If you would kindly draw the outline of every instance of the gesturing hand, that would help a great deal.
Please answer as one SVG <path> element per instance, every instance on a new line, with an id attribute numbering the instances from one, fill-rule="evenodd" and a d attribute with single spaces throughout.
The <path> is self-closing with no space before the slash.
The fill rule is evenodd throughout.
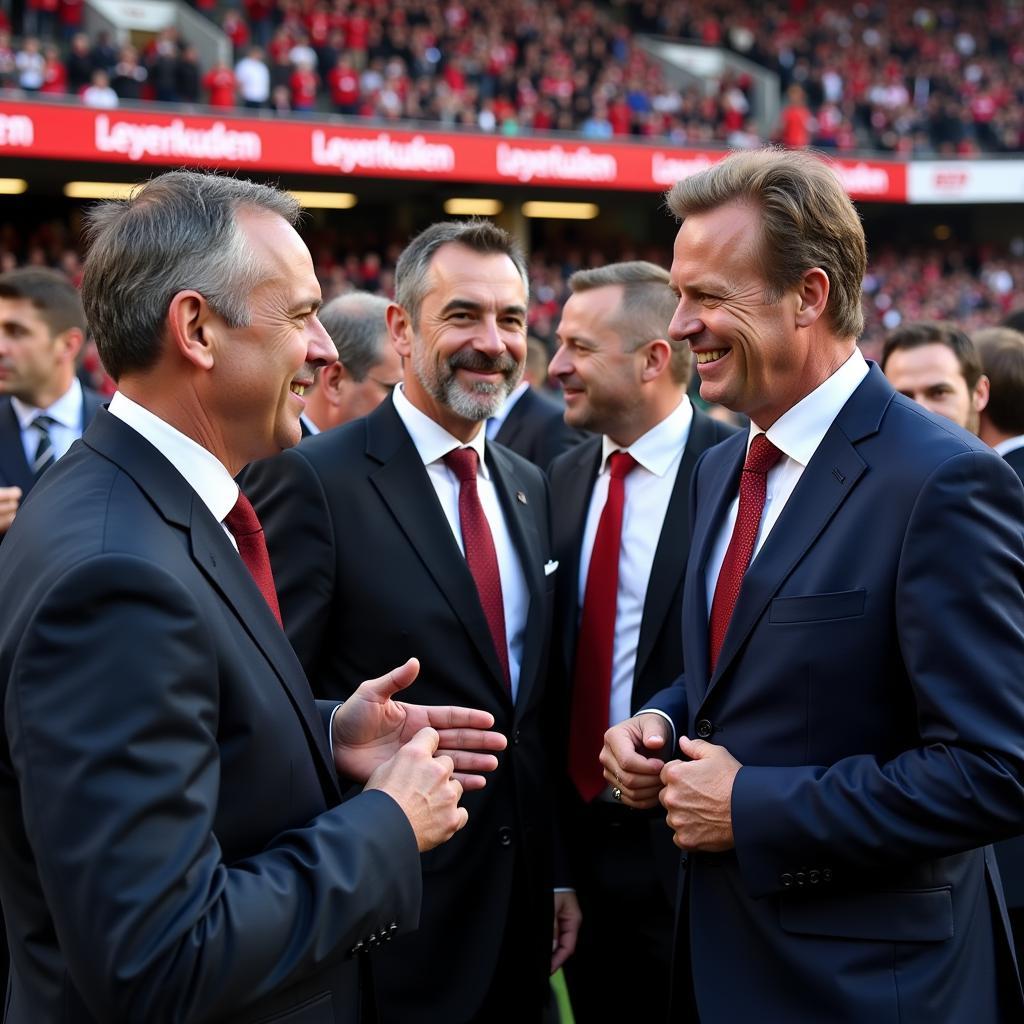
<path id="1" fill-rule="evenodd" d="M 666 747 L 665 734 L 669 726 L 660 715 L 647 713 L 635 716 L 610 728 L 605 735 L 605 744 L 600 755 L 606 781 L 620 789 L 622 802 L 636 809 L 655 808 L 662 785 L 661 775 L 665 762 L 658 756 Z"/>
<path id="2" fill-rule="evenodd" d="M 377 767 L 390 759 L 423 728 L 431 727 L 440 734 L 437 754 L 451 757 L 454 767 L 454 776 L 465 790 L 481 789 L 487 780 L 479 773 L 495 770 L 498 759 L 488 751 L 501 751 L 507 746 L 505 736 L 492 730 L 493 716 L 481 710 L 452 706 L 424 706 L 395 701 L 393 696 L 416 680 L 420 663 L 414 658 L 384 676 L 363 682 L 333 717 L 332 743 L 336 767 L 340 773 L 358 782 L 365 782 Z"/>
<path id="3" fill-rule="evenodd" d="M 661 780 L 665 784 L 659 798 L 667 812 L 667 823 L 675 834 L 674 843 L 682 849 L 721 852 L 735 846 L 731 816 L 731 795 L 736 776 L 742 766 L 725 747 L 684 737 L 679 741 L 680 750 L 690 761 L 674 761 L 661 771 Z"/>

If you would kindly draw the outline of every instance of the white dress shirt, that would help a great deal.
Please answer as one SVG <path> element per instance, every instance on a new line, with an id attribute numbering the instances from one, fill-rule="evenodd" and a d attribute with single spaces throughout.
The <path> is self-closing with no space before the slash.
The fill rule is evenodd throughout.
<path id="1" fill-rule="evenodd" d="M 625 478 L 610 699 L 608 721 L 611 725 L 630 717 L 633 679 L 646 594 L 658 543 L 692 422 L 693 413 L 690 401 L 686 396 L 671 414 L 625 449 L 639 463 Z M 608 457 L 621 447 L 605 435 L 602 439 L 602 459 L 592 493 L 583 532 L 578 583 L 579 607 L 582 616 L 588 570 L 601 514 L 607 499 L 610 477 Z"/>
<path id="2" fill-rule="evenodd" d="M 227 469 L 212 453 L 144 407 L 117 391 L 109 403 L 109 412 L 133 429 L 155 447 L 171 464 L 195 491 L 214 517 L 218 521 L 237 550 L 237 543 L 223 522 L 237 500 L 239 488 Z"/>
<path id="3" fill-rule="evenodd" d="M 33 423 L 37 416 L 44 414 L 55 421 L 48 431 L 56 460 L 62 457 L 81 435 L 84 398 L 80 381 L 76 377 L 67 391 L 46 409 L 40 409 L 12 396 L 11 403 L 19 424 L 24 451 L 29 467 L 33 465 L 42 433 Z"/>
<path id="4" fill-rule="evenodd" d="M 1017 435 L 996 444 L 993 449 L 997 454 L 1003 457 L 1014 451 L 1024 447 L 1024 435 Z"/>
<path id="5" fill-rule="evenodd" d="M 492 534 L 498 562 L 504 610 L 512 699 L 516 700 L 522 658 L 529 599 L 525 576 L 503 515 L 497 493 L 485 460 L 485 433 L 482 423 L 474 438 L 466 445 L 413 405 L 404 394 L 400 383 L 392 392 L 395 409 L 406 428 L 424 465 L 461 552 L 465 555 L 460 522 L 458 504 L 460 485 L 458 479 L 443 461 L 445 455 L 459 447 L 471 447 L 478 453 L 478 491 L 481 504 Z"/>
<path id="6" fill-rule="evenodd" d="M 747 444 L 747 452 L 756 434 L 763 433 L 784 454 L 767 475 L 765 504 L 751 561 L 755 559 L 793 492 L 808 463 L 841 410 L 868 373 L 868 366 L 858 347 L 844 364 L 812 392 L 785 413 L 765 432 L 751 423 Z M 716 585 L 737 517 L 739 498 L 738 493 L 730 505 L 708 560 L 706 578 L 707 608 L 710 615 Z"/>

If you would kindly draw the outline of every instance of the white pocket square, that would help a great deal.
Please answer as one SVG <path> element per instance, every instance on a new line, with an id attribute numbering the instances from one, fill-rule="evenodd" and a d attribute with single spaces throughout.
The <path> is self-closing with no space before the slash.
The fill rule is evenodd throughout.
<path id="1" fill-rule="evenodd" d="M 549 576 L 556 571 L 559 565 L 559 562 L 555 560 L 550 560 L 544 564 L 544 572 L 545 576 Z"/>

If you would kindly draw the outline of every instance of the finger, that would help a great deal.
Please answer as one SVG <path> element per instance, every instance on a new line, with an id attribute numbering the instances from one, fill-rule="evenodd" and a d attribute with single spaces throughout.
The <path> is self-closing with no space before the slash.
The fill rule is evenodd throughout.
<path id="1" fill-rule="evenodd" d="M 468 820 L 468 812 L 464 807 L 460 806 L 457 809 L 457 822 L 455 831 L 459 831 L 464 828 Z"/>
<path id="2" fill-rule="evenodd" d="M 659 714 L 648 713 L 638 715 L 637 719 L 645 748 L 651 750 L 660 750 L 666 745 L 666 723 Z"/>
<path id="3" fill-rule="evenodd" d="M 438 753 L 435 746 L 434 755 L 439 767 L 445 771 L 446 775 L 451 776 L 455 770 L 455 765 L 453 759 L 446 754 Z"/>
<path id="4" fill-rule="evenodd" d="M 439 730 L 442 746 L 449 749 L 484 751 L 497 751 L 504 750 L 507 745 L 507 738 L 502 734 L 485 728 L 444 728 Z"/>
<path id="5" fill-rule="evenodd" d="M 468 774 L 456 771 L 452 777 L 462 785 L 464 792 L 476 791 L 485 788 L 487 781 L 484 775 Z"/>
<path id="6" fill-rule="evenodd" d="M 454 765 L 456 771 L 471 772 L 487 772 L 496 770 L 498 761 L 495 755 L 439 748 L 436 754 L 450 757 Z"/>
<path id="7" fill-rule="evenodd" d="M 658 776 L 664 766 L 664 761 L 654 758 L 648 758 L 636 752 L 632 745 L 624 748 L 614 749 L 607 744 L 600 758 L 607 774 L 610 770 L 613 775 L 617 773 L 621 778 L 627 775 L 648 776 Z M 605 751 L 611 756 L 606 758 Z M 616 781 L 613 777 L 609 781 Z"/>
<path id="8" fill-rule="evenodd" d="M 479 709 L 446 705 L 426 707 L 429 722 L 434 727 L 442 731 L 450 729 L 460 729 L 489 730 L 494 724 L 494 716 L 488 712 Z"/>
<path id="9" fill-rule="evenodd" d="M 438 733 L 433 729 L 429 727 L 424 727 L 418 731 L 415 735 L 405 746 L 409 748 L 422 751 L 432 758 L 437 749 L 439 741 Z"/>
<path id="10" fill-rule="evenodd" d="M 679 748 L 684 755 L 692 760 L 698 760 L 708 756 L 715 746 L 699 739 L 694 740 L 682 735 L 679 740 Z"/>
<path id="11" fill-rule="evenodd" d="M 401 690 L 409 686 L 418 676 L 420 666 L 417 658 L 411 658 L 406 662 L 382 676 L 362 683 L 358 690 L 365 699 L 370 699 L 382 703 Z"/>

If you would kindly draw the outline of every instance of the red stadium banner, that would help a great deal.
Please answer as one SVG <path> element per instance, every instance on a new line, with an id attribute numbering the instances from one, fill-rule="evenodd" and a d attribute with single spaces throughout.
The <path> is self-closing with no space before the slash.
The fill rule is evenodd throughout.
<path id="1" fill-rule="evenodd" d="M 346 177 L 405 178 L 484 184 L 659 191 L 723 158 L 725 152 L 643 144 L 539 139 L 359 127 L 298 119 L 278 120 L 255 118 L 202 116 L 177 112 L 100 110 L 36 103 L 0 102 L 0 156 L 167 166 L 193 166 Z M 877 160 L 837 160 L 834 165 L 854 199 L 907 202 L 907 165 Z"/>

